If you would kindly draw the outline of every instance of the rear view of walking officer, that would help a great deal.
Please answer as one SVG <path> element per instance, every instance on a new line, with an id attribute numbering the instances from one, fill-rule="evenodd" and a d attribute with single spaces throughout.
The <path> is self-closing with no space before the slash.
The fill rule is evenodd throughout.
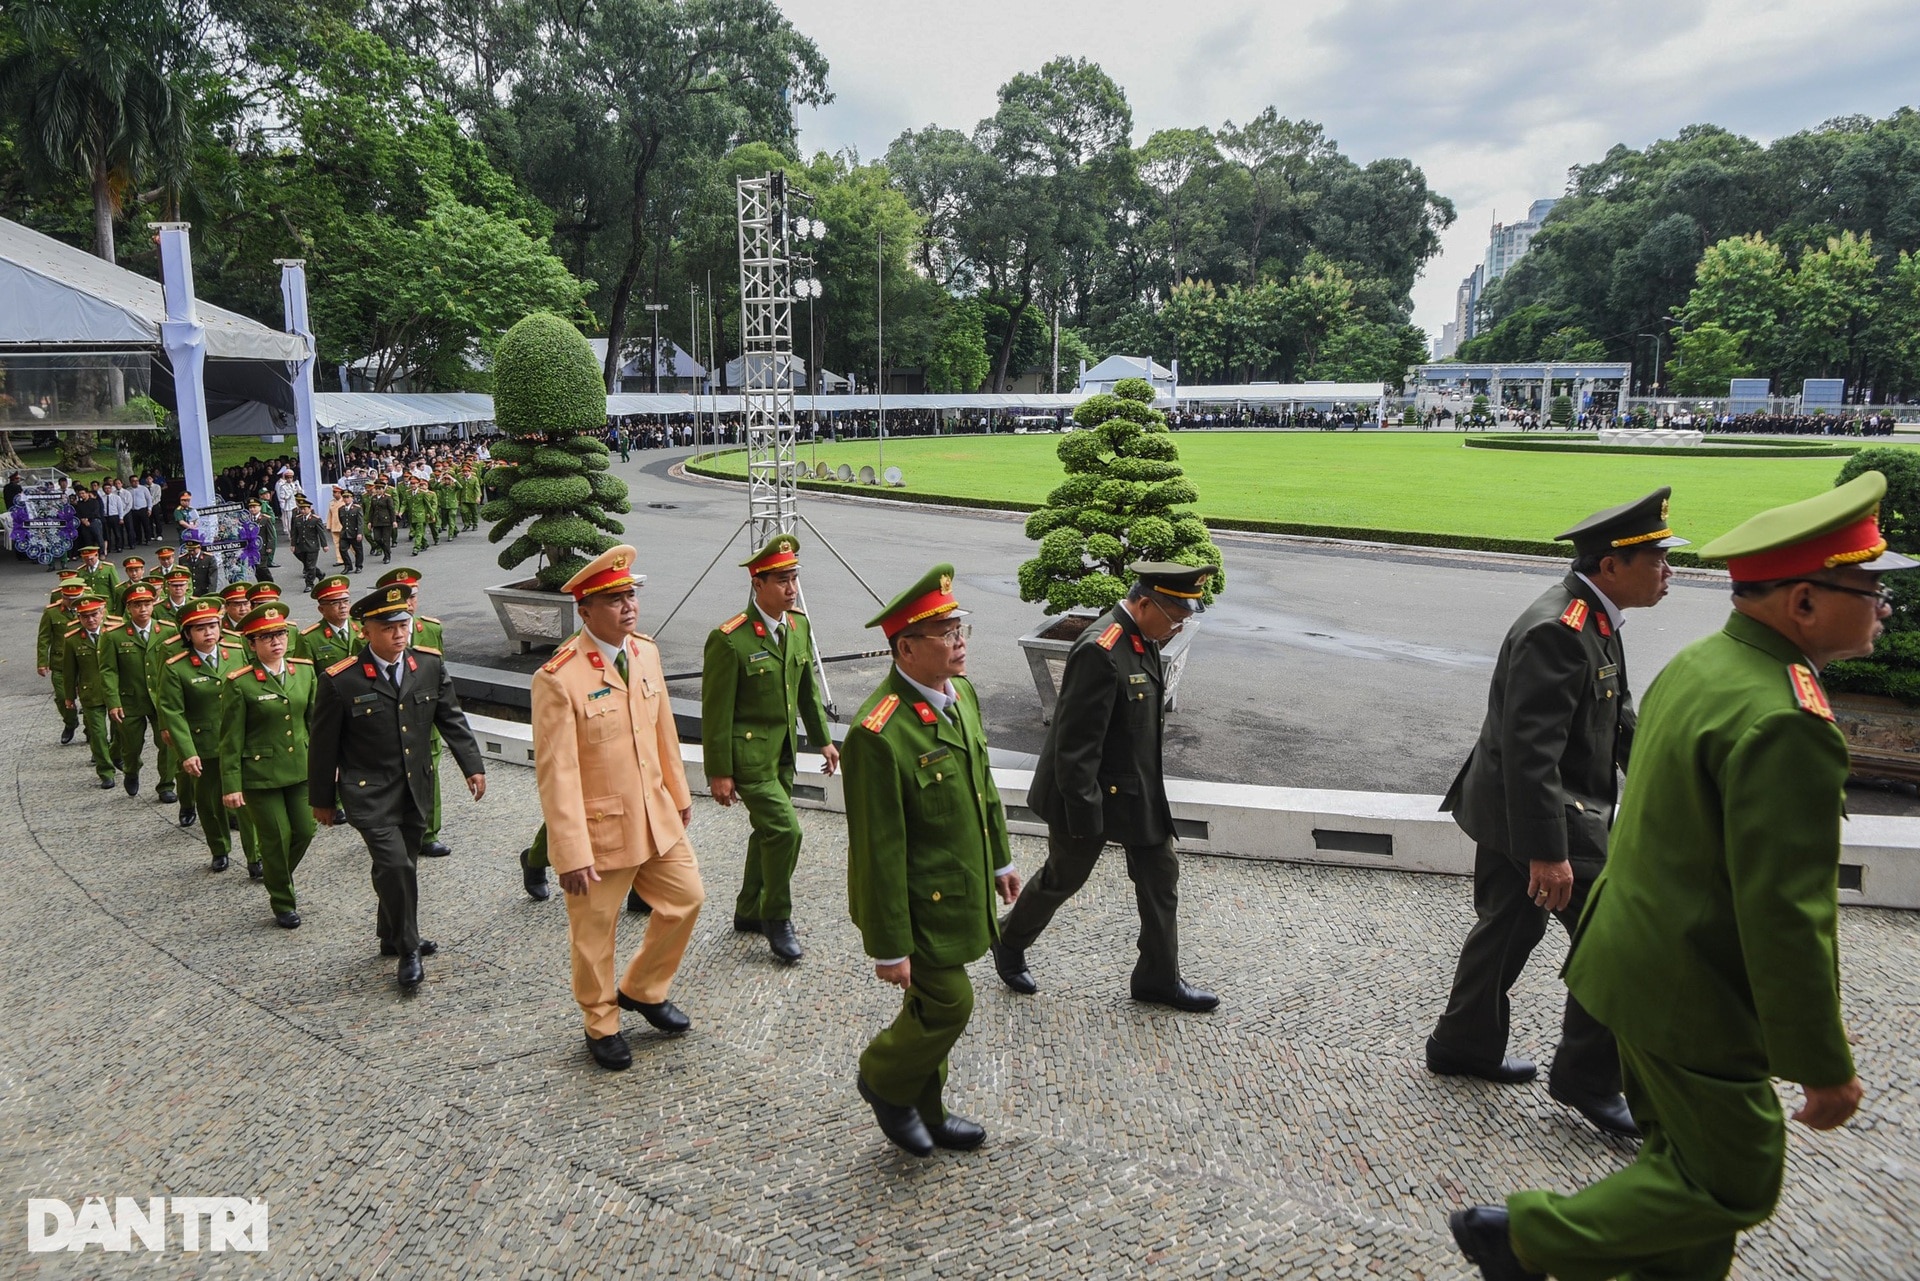
<path id="1" fill-rule="evenodd" d="M 1219 1005 L 1216 994 L 1185 983 L 1179 968 L 1177 913 L 1178 858 L 1163 773 L 1164 675 L 1159 647 L 1202 609 L 1207 585 L 1220 568 L 1141 561 L 1129 567 L 1136 579 L 1126 599 L 1094 621 L 1069 651 L 1053 720 L 1030 786 L 1029 806 L 1048 823 L 1048 858 L 1006 917 L 992 951 L 997 972 L 1010 989 L 1028 995 L 1038 990 L 1024 956 L 1062 904 L 1083 886 L 1108 842 L 1123 845 L 1140 913 L 1139 958 L 1130 981 L 1133 998 L 1190 1012 L 1207 1012 Z"/>
<path id="2" fill-rule="evenodd" d="M 1436 1074 L 1473 1076 L 1504 1084 L 1525 1083 L 1537 1075 L 1533 1063 L 1507 1056 L 1511 989 L 1553 914 L 1572 935 L 1605 859 L 1620 770 L 1626 770 L 1636 723 L 1622 647 L 1622 610 L 1656 605 L 1668 590 L 1667 549 L 1687 544 L 1668 529 L 1668 488 L 1595 514 L 1557 537 L 1575 545 L 1570 573 L 1530 605 L 1509 629 L 1497 660 L 1481 736 L 1441 805 L 1477 845 L 1473 895 L 1476 920 L 1463 946 L 1448 1004 L 1426 1045 L 1427 1065 Z M 1639 1133 L 1621 1091 L 1619 1057 L 1613 1036 L 1569 994 L 1548 1093 L 1607 1133 L 1632 1137 Z"/>

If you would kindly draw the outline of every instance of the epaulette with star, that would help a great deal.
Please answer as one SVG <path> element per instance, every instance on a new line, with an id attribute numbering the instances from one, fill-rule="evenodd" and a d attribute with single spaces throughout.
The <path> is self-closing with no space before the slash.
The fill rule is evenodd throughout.
<path id="1" fill-rule="evenodd" d="M 190 650 L 184 648 L 180 651 L 165 660 L 166 665 L 171 665 L 187 659 L 190 655 Z"/>
<path id="2" fill-rule="evenodd" d="M 1589 606 L 1584 600 L 1573 599 L 1560 616 L 1558 621 L 1577 632 L 1583 631 L 1589 614 Z"/>
<path id="3" fill-rule="evenodd" d="M 423 645 L 415 644 L 410 647 L 418 652 L 431 654 L 437 657 L 442 657 L 442 651 L 436 648 Z"/>
<path id="4" fill-rule="evenodd" d="M 325 670 L 328 676 L 335 676 L 352 666 L 358 661 L 356 656 L 349 656 L 338 661 Z"/>
<path id="5" fill-rule="evenodd" d="M 84 629 L 77 625 L 66 630 L 64 634 L 64 638 L 71 638 L 80 634 Z"/>
<path id="6" fill-rule="evenodd" d="M 895 694 L 888 694 L 861 722 L 862 727 L 874 733 L 879 733 L 900 705 L 901 699 Z"/>
<path id="7" fill-rule="evenodd" d="M 297 664 L 309 666 L 313 666 L 312 660 L 304 657 L 294 656 L 288 656 L 287 661 L 291 664 Z"/>
<path id="8" fill-rule="evenodd" d="M 256 670 L 250 665 L 250 666 L 238 668 L 228 673 L 225 678 L 229 682 L 236 680 L 240 677 L 254 672 Z M 264 674 L 261 674 L 260 679 L 264 680 Z"/>
<path id="9" fill-rule="evenodd" d="M 730 634 L 747 621 L 748 617 L 747 613 L 742 612 L 720 625 L 719 630 L 724 634 Z"/>
<path id="10" fill-rule="evenodd" d="M 325 624 L 325 620 L 321 620 L 301 630 L 301 635 L 309 635 L 320 630 Z"/>
<path id="11" fill-rule="evenodd" d="M 575 645 L 569 643 L 558 650 L 548 662 L 542 665 L 542 671 L 550 674 L 556 672 L 576 655 L 578 651 Z"/>
<path id="12" fill-rule="evenodd" d="M 1110 651 L 1124 633 L 1123 627 L 1117 623 L 1113 623 L 1100 635 L 1096 642 L 1100 647 Z"/>
<path id="13" fill-rule="evenodd" d="M 1792 664 L 1787 668 L 1796 702 L 1802 710 L 1831 722 L 1836 719 L 1828 699 L 1818 679 L 1810 668 L 1802 664 Z"/>

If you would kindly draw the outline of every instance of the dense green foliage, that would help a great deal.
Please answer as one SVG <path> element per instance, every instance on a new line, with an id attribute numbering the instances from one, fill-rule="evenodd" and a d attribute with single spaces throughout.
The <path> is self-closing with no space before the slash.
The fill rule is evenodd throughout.
<path id="1" fill-rule="evenodd" d="M 1634 360 L 1637 383 L 1693 394 L 1725 395 L 1729 377 L 1772 376 L 1777 394 L 1792 394 L 1806 377 L 1837 376 L 1885 401 L 1920 392 L 1920 182 L 1920 112 L 1905 107 L 1882 121 L 1847 116 L 1764 146 L 1714 126 L 1696 125 L 1638 151 L 1617 145 L 1598 163 L 1573 169 L 1567 194 L 1553 209 L 1525 256 L 1482 297 L 1487 327 L 1456 353 L 1461 360 Z"/>
<path id="2" fill-rule="evenodd" d="M 1178 462 L 1178 448 L 1162 413 L 1152 407 L 1154 391 L 1145 379 L 1122 379 L 1112 393 L 1091 396 L 1074 411 L 1077 428 L 1060 439 L 1056 450 L 1067 476 L 1025 523 L 1026 536 L 1041 543 L 1038 556 L 1022 564 L 1017 574 L 1023 601 L 1044 601 L 1049 614 L 1079 606 L 1105 610 L 1124 596 L 1130 578 L 1126 566 L 1141 559 L 1194 565 L 1223 565 L 1223 557 L 1200 518 L 1185 507 L 1198 499 Z M 1224 587 L 1224 571 L 1208 581 L 1206 601 Z"/>
<path id="3" fill-rule="evenodd" d="M 606 394 L 592 350 L 571 322 L 549 313 L 535 313 L 516 323 L 497 347 L 494 404 L 497 425 L 509 438 L 493 447 L 488 483 L 501 493 L 485 505 L 481 514 L 494 524 L 487 536 L 495 544 L 524 523 L 528 527 L 499 554 L 499 565 L 510 570 L 539 554 L 545 561 L 536 574 L 539 585 L 556 590 L 596 555 L 611 548 L 625 527 L 610 514 L 629 511 L 627 483 L 610 474 L 608 446 L 586 432 L 599 430 L 606 422 Z"/>
<path id="4" fill-rule="evenodd" d="M 1834 662 L 1821 672 L 1823 681 L 1831 691 L 1883 695 L 1920 707 L 1920 585 L 1915 573 L 1891 573 L 1882 578 L 1894 595 L 1893 610 L 1873 655 L 1865 659 Z M 1880 529 L 1891 550 L 1920 559 L 1920 455 L 1904 448 L 1878 448 L 1861 450 L 1843 466 L 1834 483 L 1843 484 L 1868 470 L 1878 470 L 1887 477 L 1888 487 L 1879 512 Z"/>

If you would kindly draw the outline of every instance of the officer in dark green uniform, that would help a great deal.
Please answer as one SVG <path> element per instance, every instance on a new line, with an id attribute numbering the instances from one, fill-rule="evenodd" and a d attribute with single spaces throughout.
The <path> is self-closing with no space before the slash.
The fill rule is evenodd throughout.
<path id="1" fill-rule="evenodd" d="M 105 598 L 90 592 L 79 599 L 75 624 L 63 636 L 61 656 L 62 672 L 68 699 L 80 716 L 92 760 L 102 791 L 114 787 L 116 767 L 112 750 L 106 683 L 102 674 L 103 659 L 107 658 L 105 630 L 120 623 L 119 618 L 107 619 Z"/>
<path id="2" fill-rule="evenodd" d="M 53 696 L 63 725 L 60 743 L 70 744 L 79 726 L 78 714 L 68 695 L 63 660 L 64 639 L 67 631 L 77 623 L 77 604 L 87 592 L 85 581 L 68 571 L 64 576 L 40 618 L 36 646 L 36 666 L 38 675 L 51 680 Z"/>
<path id="3" fill-rule="evenodd" d="M 119 572 L 112 563 L 101 560 L 101 549 L 93 544 L 77 548 L 80 563 L 76 571 L 90 591 L 110 603 L 115 589 L 121 581 Z"/>
<path id="4" fill-rule="evenodd" d="M 276 923 L 289 930 L 301 924 L 292 879 L 312 840 L 317 827 L 307 796 L 309 731 L 315 695 L 315 670 L 310 659 L 288 656 L 292 633 L 287 605 L 275 600 L 252 607 L 240 626 L 251 661 L 224 675 L 219 696 L 219 788 L 225 808 L 246 810 Z"/>
<path id="5" fill-rule="evenodd" d="M 332 575 L 319 580 L 311 593 L 321 616 L 320 620 L 301 631 L 295 653 L 312 661 L 317 669 L 324 670 L 343 658 L 358 653 L 363 641 L 358 625 L 350 616 L 352 583 L 346 575 Z"/>
<path id="6" fill-rule="evenodd" d="M 260 557 L 258 569 L 264 577 L 270 578 L 270 572 L 276 565 L 279 528 L 271 504 L 271 490 L 262 491 L 258 499 L 248 502 L 248 514 L 256 520 L 259 537 Z"/>
<path id="7" fill-rule="evenodd" d="M 1028 995 L 1037 990 L 1024 955 L 1063 903 L 1082 887 L 1107 843 L 1123 845 L 1140 915 L 1139 956 L 1130 984 L 1134 999 L 1202 1013 L 1217 1007 L 1217 995 L 1184 982 L 1179 968 L 1177 913 L 1178 858 L 1163 771 L 1164 677 L 1160 650 L 1203 605 L 1219 566 L 1140 561 L 1128 567 L 1136 578 L 1125 599 L 1093 621 L 1068 651 L 1053 719 L 1029 791 L 1029 807 L 1049 824 L 1048 859 L 1002 924 L 994 953 L 995 968 L 1009 988 Z"/>
<path id="8" fill-rule="evenodd" d="M 1828 662 L 1868 655 L 1892 608 L 1878 575 L 1917 564 L 1889 550 L 1876 521 L 1886 479 L 1872 470 L 1822 495 L 1758 515 L 1701 549 L 1702 559 L 1727 561 L 1735 608 L 1724 629 L 1685 648 L 1650 687 L 1608 863 L 1595 885 L 1564 973 L 1569 988 L 1617 1037 L 1628 1097 L 1646 1135 L 1635 1163 L 1571 1196 L 1533 1190 L 1450 1216 L 1462 1252 L 1490 1279 L 1724 1278 L 1731 1268 L 1738 1234 L 1770 1218 L 1784 1180 L 1786 1133 L 1773 1077 L 1800 1084 L 1805 1102 L 1793 1118 L 1818 1131 L 1844 1125 L 1862 1101 L 1841 1007 L 1837 887 L 1848 751 L 1820 681 Z"/>
<path id="9" fill-rule="evenodd" d="M 799 539 L 782 532 L 742 565 L 752 576 L 749 607 L 712 631 L 705 643 L 702 678 L 702 751 L 711 794 L 723 807 L 744 802 L 752 824 L 733 921 L 735 931 L 764 933 L 774 958 L 791 965 L 801 959 L 802 951 L 792 925 L 791 878 L 800 854 L 801 829 L 791 801 L 798 742 L 795 722 L 804 720 L 809 738 L 826 760 L 822 771 L 831 776 L 839 761 L 816 680 L 809 620 L 798 607 Z"/>
<path id="10" fill-rule="evenodd" d="M 1510 1018 L 1509 993 L 1553 915 L 1571 932 L 1606 858 L 1619 771 L 1627 768 L 1636 723 L 1623 648 L 1623 610 L 1654 606 L 1668 590 L 1667 549 L 1686 544 L 1668 528 L 1668 488 L 1594 514 L 1558 537 L 1574 544 L 1575 559 L 1568 575 L 1529 606 L 1510 628 L 1497 659 L 1480 738 L 1442 803 L 1477 846 L 1474 885 L 1475 922 L 1464 944 L 1447 1006 L 1426 1045 L 1426 1061 L 1431 1071 L 1513 1084 L 1534 1079 L 1534 1064 L 1506 1055 Z M 1618 1057 L 1608 1031 L 1569 994 L 1548 1093 L 1610 1134 L 1639 1134 L 1620 1089 Z"/>
<path id="11" fill-rule="evenodd" d="M 382 556 L 382 563 L 390 563 L 398 518 L 395 500 L 385 480 L 377 478 L 370 483 L 367 504 L 367 524 L 373 553 Z"/>
<path id="12" fill-rule="evenodd" d="M 191 782 L 191 791 L 183 789 L 181 826 L 188 826 L 198 813 L 212 857 L 211 871 L 222 872 L 228 867 L 232 830 L 239 829 L 251 876 L 261 880 L 264 874 L 254 855 L 253 834 L 243 810 L 229 815 L 223 804 L 220 773 L 220 697 L 225 676 L 247 665 L 238 644 L 220 635 L 221 605 L 217 598 L 203 597 L 194 600 L 183 616 L 176 647 L 160 665 L 154 690 L 161 726 L 180 762 L 182 782 Z"/>
<path id="13" fill-rule="evenodd" d="M 376 582 L 378 588 L 400 583 L 408 589 L 413 617 L 410 647 L 444 662 L 444 636 L 442 620 L 419 612 L 421 572 L 412 566 L 399 566 L 382 574 Z M 453 851 L 439 839 L 443 821 L 439 768 L 443 744 L 437 724 L 430 732 L 429 756 L 430 804 L 426 827 L 418 852 L 421 857 L 433 858 L 446 857 Z"/>
<path id="14" fill-rule="evenodd" d="M 134 585 L 148 580 L 144 558 L 137 555 L 129 555 L 121 563 L 127 577 L 114 586 L 108 598 L 109 613 L 116 616 L 122 615 L 127 591 Z"/>
<path id="15" fill-rule="evenodd" d="M 157 621 L 167 624 L 170 630 L 177 630 L 180 618 L 191 600 L 193 578 L 190 570 L 176 567 L 167 571 L 162 577 L 161 595 L 156 600 L 154 616 Z"/>
<path id="16" fill-rule="evenodd" d="M 849 907 L 878 978 L 905 990 L 900 1014 L 864 1049 L 856 1083 L 888 1139 L 918 1157 L 938 1146 L 965 1151 L 985 1141 L 983 1126 L 947 1112 L 942 1099 L 949 1053 L 972 1015 L 973 991 L 965 966 L 985 953 L 996 936 L 995 888 L 1008 904 L 1020 895 L 1000 796 L 993 781 L 977 695 L 965 677 L 967 628 L 952 592 L 953 566 L 940 564 L 895 598 L 866 626 L 883 628 L 895 666 L 862 707 L 845 743 Z"/>
<path id="17" fill-rule="evenodd" d="M 114 727 L 114 758 L 123 772 L 126 794 L 137 796 L 147 733 L 152 727 L 159 759 L 158 799 L 164 804 L 176 801 L 169 761 L 159 735 L 150 685 L 153 652 L 161 648 L 173 628 L 154 619 L 154 592 L 147 582 L 134 582 L 125 590 L 125 620 L 108 630 L 101 672 L 106 689 L 108 716 Z"/>

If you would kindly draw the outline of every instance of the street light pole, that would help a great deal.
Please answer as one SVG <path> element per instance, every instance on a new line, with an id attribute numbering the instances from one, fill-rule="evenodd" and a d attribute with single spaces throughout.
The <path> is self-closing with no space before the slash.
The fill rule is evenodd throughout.
<path id="1" fill-rule="evenodd" d="M 885 412 L 884 401 L 885 376 L 883 326 L 884 307 L 882 230 L 876 226 L 876 390 L 878 413 L 878 459 L 880 471 L 884 477 Z"/>
<path id="2" fill-rule="evenodd" d="M 659 380 L 659 314 L 667 308 L 665 303 L 647 303 L 644 308 L 652 314 L 653 328 L 652 353 L 652 392 L 657 395 L 660 391 Z"/>

